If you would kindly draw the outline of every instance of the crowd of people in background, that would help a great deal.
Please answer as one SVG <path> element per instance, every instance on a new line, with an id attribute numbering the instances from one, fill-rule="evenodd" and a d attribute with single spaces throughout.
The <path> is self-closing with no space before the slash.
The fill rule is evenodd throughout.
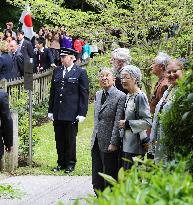
<path id="1" fill-rule="evenodd" d="M 26 39 L 23 31 L 19 28 L 15 33 L 13 30 L 13 22 L 7 22 L 4 31 L 0 32 L 0 51 L 1 55 L 0 60 L 0 64 L 1 78 L 12 79 L 18 77 L 22 77 L 24 74 L 24 59 L 29 58 L 33 58 L 33 72 L 38 73 L 46 70 L 51 67 L 55 67 L 61 65 L 60 54 L 63 50 L 68 49 L 73 49 L 77 52 L 76 57 L 76 63 L 81 64 L 86 64 L 89 60 L 96 53 L 103 54 L 105 50 L 103 44 L 103 42 L 99 41 L 95 45 L 91 45 L 88 38 L 81 39 L 79 35 L 73 35 L 66 31 L 63 25 L 59 28 L 50 29 L 45 27 L 41 27 L 36 33 L 35 31 L 32 39 Z M 4 75 L 3 72 L 10 73 Z"/>

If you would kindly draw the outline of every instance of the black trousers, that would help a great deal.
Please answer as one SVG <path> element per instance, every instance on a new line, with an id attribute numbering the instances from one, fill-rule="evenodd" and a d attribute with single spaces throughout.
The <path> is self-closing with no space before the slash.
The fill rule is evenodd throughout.
<path id="1" fill-rule="evenodd" d="M 76 137 L 78 129 L 78 124 L 72 124 L 72 122 L 70 121 L 61 121 L 57 120 L 53 122 L 55 134 L 56 147 L 58 156 L 58 160 L 57 161 L 58 165 L 64 168 L 71 166 L 74 167 L 76 163 Z"/>
<path id="2" fill-rule="evenodd" d="M 98 173 L 100 172 L 111 176 L 115 179 L 117 179 L 118 171 L 118 160 L 119 152 L 117 151 L 109 153 L 102 152 L 99 150 L 98 141 L 96 137 L 95 142 L 95 143 L 92 150 L 91 149 L 92 161 L 92 182 L 94 190 L 96 189 L 102 191 L 109 185 L 108 182 L 103 179 Z"/>
<path id="3" fill-rule="evenodd" d="M 122 152 L 122 158 L 128 159 L 126 160 L 122 159 L 122 167 L 126 170 L 132 169 L 131 168 L 133 165 L 134 164 L 133 157 L 140 156 L 141 156 L 143 159 L 144 155 L 136 154 L 132 153 Z"/>

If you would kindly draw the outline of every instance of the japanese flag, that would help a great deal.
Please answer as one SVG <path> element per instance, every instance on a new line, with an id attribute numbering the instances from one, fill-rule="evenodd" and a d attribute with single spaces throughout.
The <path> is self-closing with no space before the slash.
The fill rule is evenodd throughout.
<path id="1" fill-rule="evenodd" d="M 30 12 L 30 7 L 28 6 L 27 5 L 24 11 L 23 11 L 19 20 L 23 25 L 22 24 L 22 29 L 24 32 L 25 37 L 29 38 L 31 40 L 34 35 L 32 23 L 32 18 Z"/>

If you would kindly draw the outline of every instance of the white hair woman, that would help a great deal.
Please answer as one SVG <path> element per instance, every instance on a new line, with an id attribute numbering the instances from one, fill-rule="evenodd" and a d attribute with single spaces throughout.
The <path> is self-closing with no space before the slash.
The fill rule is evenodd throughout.
<path id="1" fill-rule="evenodd" d="M 150 139 L 153 144 L 155 141 L 155 148 L 154 159 L 157 164 L 160 160 L 163 160 L 165 162 L 167 161 L 167 157 L 164 153 L 163 145 L 160 143 L 162 135 L 164 134 L 163 132 L 161 123 L 159 117 L 161 112 L 163 113 L 169 109 L 172 103 L 172 99 L 174 98 L 178 85 L 177 87 L 177 80 L 181 79 L 183 75 L 183 65 L 180 61 L 176 60 L 170 60 L 166 68 L 166 76 L 170 84 L 170 85 L 166 91 L 164 92 L 163 96 L 156 106 L 155 112 L 153 120 L 152 131 L 151 129 Z"/>
<path id="2" fill-rule="evenodd" d="M 146 152 L 144 145 L 147 139 L 146 130 L 151 127 L 151 120 L 150 109 L 147 98 L 145 93 L 140 90 L 141 72 L 139 68 L 132 65 L 128 65 L 124 67 L 121 73 L 121 80 L 124 90 L 125 88 L 128 92 L 124 109 L 125 113 L 125 119 L 119 121 L 119 128 L 124 128 L 123 141 L 123 157 L 129 160 L 129 162 L 124 160 L 122 164 L 125 169 L 130 169 L 133 163 L 133 159 L 132 158 L 138 155 L 142 155 L 143 156 Z"/>
<path id="3" fill-rule="evenodd" d="M 120 78 L 121 71 L 123 70 L 123 67 L 131 63 L 131 57 L 129 49 L 125 48 L 119 48 L 115 49 L 111 54 L 111 56 L 110 63 L 112 64 L 113 68 L 114 72 L 115 70 L 116 76 L 115 85 L 117 88 L 118 89 L 124 92 L 125 93 L 127 93 L 128 92 L 124 89 L 123 89 Z"/>

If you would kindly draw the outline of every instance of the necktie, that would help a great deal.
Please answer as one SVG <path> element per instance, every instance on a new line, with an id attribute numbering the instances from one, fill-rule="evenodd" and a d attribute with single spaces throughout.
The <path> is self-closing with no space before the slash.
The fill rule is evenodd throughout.
<path id="1" fill-rule="evenodd" d="M 101 105 L 103 105 L 107 98 L 108 93 L 104 91 L 103 91 L 101 99 Z"/>
<path id="2" fill-rule="evenodd" d="M 12 60 L 15 61 L 15 53 L 13 53 L 12 56 Z"/>
<path id="3" fill-rule="evenodd" d="M 66 68 L 64 68 L 63 71 L 63 77 L 68 73 L 68 69 Z"/>

